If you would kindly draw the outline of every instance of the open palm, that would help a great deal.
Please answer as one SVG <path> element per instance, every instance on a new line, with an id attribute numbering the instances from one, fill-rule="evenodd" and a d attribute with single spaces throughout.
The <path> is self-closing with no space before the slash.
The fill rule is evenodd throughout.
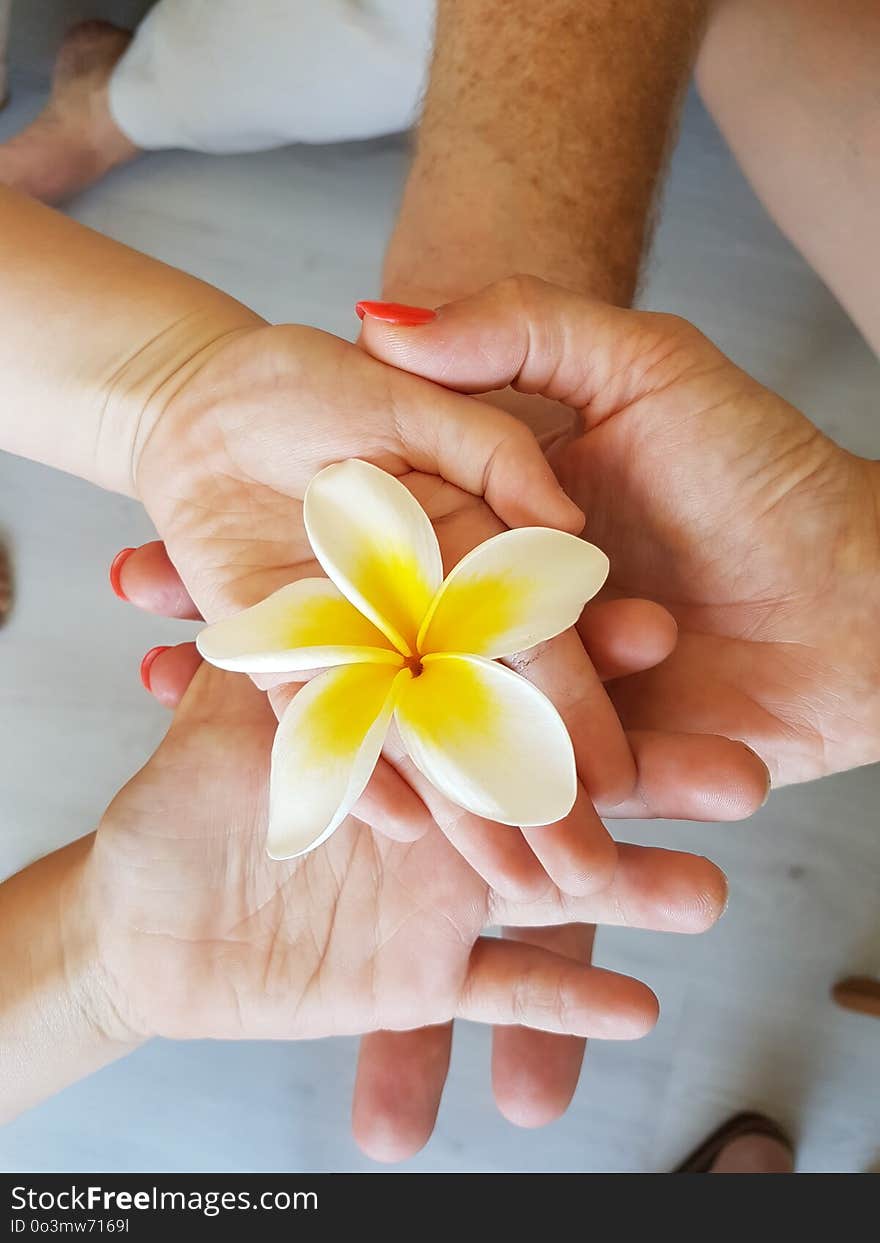
<path id="1" fill-rule="evenodd" d="M 471 390 L 506 384 L 562 402 L 576 410 L 581 426 L 548 451 L 565 489 L 587 512 L 587 531 L 612 559 L 609 592 L 644 596 L 666 605 L 680 625 L 677 648 L 661 666 L 617 684 L 612 696 L 628 726 L 718 733 L 745 740 L 766 760 L 777 784 L 804 780 L 877 759 L 880 754 L 880 651 L 875 633 L 880 594 L 880 467 L 841 450 L 796 410 L 738 369 L 692 326 L 674 317 L 617 310 L 528 280 L 513 281 L 443 310 L 435 325 L 407 334 L 370 324 L 368 342 L 382 357 Z"/>
<path id="2" fill-rule="evenodd" d="M 876 689 L 880 665 L 875 635 L 878 600 L 877 468 L 846 453 L 817 431 L 798 411 L 731 366 L 711 368 L 711 347 L 687 327 L 660 325 L 675 353 L 667 360 L 668 374 L 656 389 L 555 451 L 554 462 L 570 495 L 587 507 L 591 533 L 609 552 L 613 568 L 611 591 L 644 595 L 666 605 L 678 622 L 680 640 L 664 665 L 616 687 L 615 702 L 628 724 L 720 733 L 745 740 L 767 761 L 776 785 L 806 780 L 877 759 L 880 728 Z"/>
<path id="3" fill-rule="evenodd" d="M 611 888 L 599 897 L 569 898 L 552 885 L 526 903 L 510 900 L 488 886 L 436 829 L 412 844 L 382 840 L 353 818 L 319 851 L 294 862 L 269 861 L 263 848 L 268 761 L 275 720 L 263 696 L 244 679 L 204 667 L 197 672 L 166 739 L 155 756 L 115 799 L 98 830 L 88 866 L 101 917 L 101 947 L 109 977 L 118 983 L 117 1008 L 138 1037 L 302 1038 L 444 1022 L 456 1015 L 488 1022 L 524 1023 L 547 1031 L 626 1038 L 648 1031 L 657 1014 L 653 994 L 635 981 L 583 966 L 545 950 L 511 941 L 481 939 L 488 924 L 528 925 L 594 920 L 692 932 L 711 924 L 723 905 L 724 877 L 705 860 L 663 851 L 627 851 Z"/>

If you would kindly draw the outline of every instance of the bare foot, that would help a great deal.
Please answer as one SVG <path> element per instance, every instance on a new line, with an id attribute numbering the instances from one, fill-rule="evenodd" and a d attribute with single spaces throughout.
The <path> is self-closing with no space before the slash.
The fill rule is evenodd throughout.
<path id="1" fill-rule="evenodd" d="M 756 1134 L 744 1134 L 734 1138 L 722 1148 L 707 1172 L 721 1174 L 790 1174 L 794 1172 L 794 1161 L 792 1151 L 778 1139 L 768 1135 Z"/>
<path id="2" fill-rule="evenodd" d="M 100 179 L 112 168 L 133 158 L 139 151 L 116 126 L 109 109 L 108 86 L 113 69 L 130 42 L 131 33 L 103 21 L 89 21 L 70 29 L 56 58 L 49 100 L 40 115 L 24 130 L 0 146 L 0 184 L 7 184 L 45 202 L 60 202 Z"/>

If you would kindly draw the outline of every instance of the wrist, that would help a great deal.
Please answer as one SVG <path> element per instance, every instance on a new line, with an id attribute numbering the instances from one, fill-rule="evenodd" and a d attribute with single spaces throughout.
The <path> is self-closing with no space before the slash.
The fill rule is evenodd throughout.
<path id="1" fill-rule="evenodd" d="M 96 448 L 96 457 L 107 486 L 143 501 L 140 477 L 142 463 L 147 447 L 158 435 L 158 429 L 180 394 L 212 357 L 233 339 L 265 325 L 261 318 L 241 305 L 220 295 L 208 308 L 196 310 L 168 327 L 129 357 L 104 390 L 101 400 L 103 412 Z M 161 437 L 163 454 L 173 454 L 176 446 L 174 437 Z"/>
<path id="2" fill-rule="evenodd" d="M 59 919 L 60 943 L 63 948 L 63 970 L 67 995 L 77 1014 L 79 1028 L 91 1033 L 96 1048 L 101 1047 L 111 1054 L 110 1060 L 133 1050 L 149 1038 L 146 1026 L 134 1012 L 130 1002 L 125 980 L 117 971 L 117 964 L 107 952 L 111 932 L 105 921 L 105 907 L 95 873 L 93 837 L 87 843 L 76 843 L 83 847 L 59 883 Z"/>
<path id="3" fill-rule="evenodd" d="M 0 306 L 0 448 L 120 492 L 135 494 L 134 470 L 143 427 L 148 431 L 151 407 L 189 359 L 216 337 L 257 319 L 229 296 L 187 274 L 130 249 L 0 185 L 0 260 L 4 297 Z M 41 256 L 51 268 L 51 281 L 36 280 L 35 256 Z"/>
<path id="4" fill-rule="evenodd" d="M 91 842 L 84 839 L 37 862 L 0 885 L 0 1121 L 8 1120 L 66 1086 L 133 1050 L 140 1042 L 117 1005 L 115 989 L 103 969 L 95 910 L 86 881 Z"/>

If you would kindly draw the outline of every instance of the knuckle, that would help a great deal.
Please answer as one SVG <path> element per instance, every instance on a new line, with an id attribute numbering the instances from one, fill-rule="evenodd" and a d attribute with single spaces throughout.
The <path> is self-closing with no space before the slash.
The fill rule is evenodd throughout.
<path id="1" fill-rule="evenodd" d="M 549 974 L 544 970 L 532 968 L 523 974 L 514 984 L 512 999 L 512 1013 L 516 1022 L 524 1026 L 567 1030 L 565 1026 L 569 1013 L 569 1003 L 560 973 L 556 971 Z"/>
<path id="2" fill-rule="evenodd" d="M 546 283 L 534 276 L 517 272 L 498 281 L 495 287 L 498 294 L 503 300 L 512 304 L 521 310 L 526 312 L 538 302 Z"/>

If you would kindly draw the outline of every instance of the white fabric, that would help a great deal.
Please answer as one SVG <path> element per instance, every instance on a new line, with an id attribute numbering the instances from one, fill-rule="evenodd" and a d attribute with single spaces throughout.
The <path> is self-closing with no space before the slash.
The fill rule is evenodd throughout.
<path id="1" fill-rule="evenodd" d="M 110 81 L 110 106 L 118 126 L 137 146 L 150 149 L 178 147 L 214 153 L 255 151 L 295 142 L 326 143 L 375 137 L 404 130 L 416 119 L 432 44 L 434 0 L 247 0 L 161 0 L 145 18 Z"/>

